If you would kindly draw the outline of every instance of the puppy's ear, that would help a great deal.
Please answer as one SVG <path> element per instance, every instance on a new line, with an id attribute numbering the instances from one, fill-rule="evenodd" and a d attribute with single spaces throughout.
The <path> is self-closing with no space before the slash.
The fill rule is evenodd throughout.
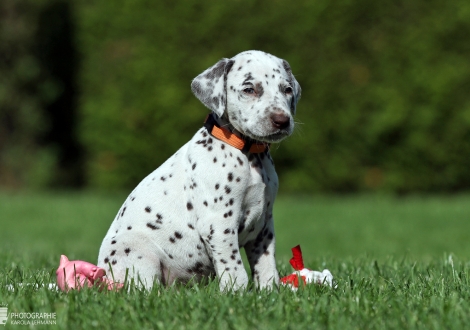
<path id="1" fill-rule="evenodd" d="M 293 89 L 293 96 L 291 104 L 291 110 L 294 115 L 296 111 L 296 106 L 301 96 L 301 89 L 300 85 L 297 81 L 292 73 L 291 67 L 290 66 L 288 62 L 282 59 L 282 63 L 284 68 L 289 76 L 289 80 Z"/>
<path id="2" fill-rule="evenodd" d="M 226 85 L 227 75 L 235 61 L 224 58 L 211 67 L 206 70 L 194 79 L 191 84 L 191 89 L 194 94 L 203 104 L 214 112 L 220 117 L 224 112 L 226 108 Z"/>

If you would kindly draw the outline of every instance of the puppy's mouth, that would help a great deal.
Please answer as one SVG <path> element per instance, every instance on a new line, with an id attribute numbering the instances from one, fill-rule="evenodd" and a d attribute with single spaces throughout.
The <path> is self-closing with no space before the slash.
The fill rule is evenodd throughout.
<path id="1" fill-rule="evenodd" d="M 291 133 L 290 131 L 286 130 L 280 130 L 276 132 L 271 134 L 262 136 L 251 134 L 251 132 L 247 132 L 246 135 L 247 136 L 254 140 L 262 142 L 270 143 L 274 143 L 279 142 L 290 135 Z"/>

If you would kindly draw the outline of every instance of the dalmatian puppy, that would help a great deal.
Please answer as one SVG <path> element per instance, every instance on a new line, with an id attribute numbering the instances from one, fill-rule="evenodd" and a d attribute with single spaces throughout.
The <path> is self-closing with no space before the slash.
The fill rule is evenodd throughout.
<path id="1" fill-rule="evenodd" d="M 121 207 L 102 243 L 97 264 L 122 283 L 126 278 L 149 289 L 154 283 L 169 284 L 175 282 L 198 281 L 216 275 L 222 290 L 236 290 L 247 287 L 248 276 L 242 262 L 241 249 L 245 249 L 255 285 L 261 288 L 270 288 L 280 283 L 275 261 L 275 240 L 273 220 L 273 205 L 278 188 L 278 180 L 267 144 L 280 141 L 291 134 L 294 128 L 293 116 L 302 90 L 286 61 L 261 51 L 245 51 L 230 59 L 223 59 L 197 76 L 192 82 L 191 87 L 196 97 L 212 111 L 207 125 L 198 130 L 194 137 L 157 169 L 145 178 L 132 192 Z M 233 146 L 224 140 L 224 136 L 229 140 L 241 141 L 244 146 Z M 215 127 L 223 136 L 216 137 L 210 127 Z"/>

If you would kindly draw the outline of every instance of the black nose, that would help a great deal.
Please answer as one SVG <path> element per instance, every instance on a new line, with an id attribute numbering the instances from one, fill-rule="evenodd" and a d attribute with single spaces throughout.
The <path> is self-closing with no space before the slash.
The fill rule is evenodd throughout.
<path id="1" fill-rule="evenodd" d="M 290 117 L 287 115 L 281 112 L 276 112 L 272 114 L 271 115 L 271 120 L 273 127 L 277 128 L 278 129 L 285 129 L 289 127 L 290 123 Z"/>

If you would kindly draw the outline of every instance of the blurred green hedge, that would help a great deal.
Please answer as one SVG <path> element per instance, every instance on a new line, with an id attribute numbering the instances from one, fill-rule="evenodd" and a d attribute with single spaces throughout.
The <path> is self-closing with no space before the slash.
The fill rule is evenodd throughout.
<path id="1" fill-rule="evenodd" d="M 299 1 L 293 2 L 262 0 L 247 2 L 235 1 L 157 1 L 139 0 L 99 1 L 83 0 L 72 3 L 76 29 L 75 44 L 81 57 L 79 69 L 79 137 L 85 152 L 85 177 L 87 186 L 109 189 L 131 188 L 185 143 L 203 123 L 207 110 L 190 92 L 190 82 L 197 75 L 222 57 L 231 57 L 244 50 L 259 49 L 288 60 L 303 90 L 296 119 L 298 123 L 295 135 L 272 148 L 283 191 L 293 192 L 348 192 L 374 190 L 401 192 L 428 191 L 456 191 L 470 188 L 470 27 L 470 2 L 465 0 L 447 1 L 426 0 L 400 1 L 383 0 Z"/>
<path id="2" fill-rule="evenodd" d="M 39 147 L 37 139 L 47 128 L 48 124 L 42 112 L 42 107 L 48 100 L 48 96 L 55 97 L 41 92 L 47 84 L 53 85 L 52 81 L 43 75 L 43 68 L 34 54 L 34 37 L 37 31 L 39 11 L 41 7 L 21 0 L 5 0 L 0 3 L 0 185 L 19 186 L 26 184 L 34 186 L 44 184 L 48 179 L 49 169 L 55 162 L 55 155 L 53 150 Z"/>
<path id="3" fill-rule="evenodd" d="M 303 89 L 297 120 L 299 124 L 295 135 L 272 149 L 284 191 L 304 191 L 348 192 L 361 190 L 422 191 L 451 191 L 470 188 L 470 2 L 461 0 L 449 2 L 424 0 L 408 1 L 305 1 L 290 2 L 263 0 L 248 2 L 233 1 L 217 2 L 185 1 L 118 1 L 77 3 L 80 42 L 84 61 L 81 83 L 82 91 L 82 139 L 89 153 L 88 176 L 90 185 L 109 188 L 131 187 L 183 145 L 201 125 L 207 110 L 192 95 L 189 87 L 191 79 L 222 57 L 231 57 L 243 50 L 259 49 L 272 53 L 289 61 Z"/>
<path id="4" fill-rule="evenodd" d="M 64 0 L 1 0 L 0 5 L 0 187 L 28 188 L 63 187 L 77 187 L 83 183 L 83 171 L 81 150 L 76 133 L 77 122 L 76 93 L 76 75 L 78 61 L 74 45 L 73 26 L 68 3 Z"/>

